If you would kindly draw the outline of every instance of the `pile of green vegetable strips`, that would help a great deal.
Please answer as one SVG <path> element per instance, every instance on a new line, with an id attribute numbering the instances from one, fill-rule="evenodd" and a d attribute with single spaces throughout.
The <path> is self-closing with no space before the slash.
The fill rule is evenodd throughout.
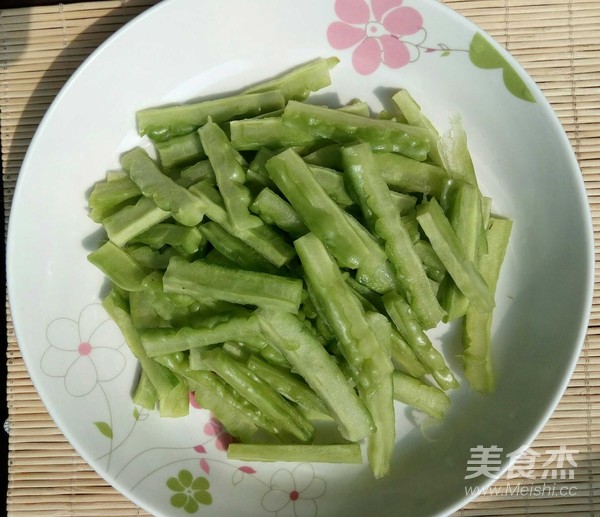
<path id="1" fill-rule="evenodd" d="M 396 110 L 371 116 L 368 106 L 359 100 L 337 109 L 305 103 L 310 93 L 330 85 L 330 71 L 338 59 L 318 59 L 235 96 L 137 112 L 138 131 L 152 139 L 157 159 L 138 147 L 121 156 L 122 171 L 110 171 L 105 180 L 96 184 L 89 198 L 92 219 L 102 224 L 109 239 L 88 257 L 109 278 L 113 287 L 103 303 L 142 366 L 133 402 L 170 418 L 188 414 L 188 393 L 193 392 L 199 405 L 211 411 L 237 440 L 227 451 L 231 459 L 273 461 L 362 462 L 361 443 L 365 439 L 369 465 L 377 479 L 388 473 L 395 439 L 394 399 L 441 419 L 451 403 L 445 391 L 458 387 L 457 379 L 425 333 L 440 322 L 462 318 L 464 373 L 474 390 L 491 391 L 494 383 L 490 358 L 490 332 L 495 289 L 512 222 L 490 215 L 491 200 L 481 195 L 459 121 L 441 138 L 406 90 L 392 96 Z M 332 443 L 314 443 L 315 423 L 334 420 L 340 435 Z"/>

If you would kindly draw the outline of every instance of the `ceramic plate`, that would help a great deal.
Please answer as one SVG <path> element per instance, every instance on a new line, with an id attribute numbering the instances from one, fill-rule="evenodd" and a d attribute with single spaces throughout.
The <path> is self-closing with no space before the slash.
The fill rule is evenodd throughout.
<path id="1" fill-rule="evenodd" d="M 564 132 L 543 96 L 521 67 L 480 29 L 445 6 L 430 0 L 252 0 L 171 0 L 160 3 L 117 32 L 82 65 L 55 100 L 34 137 L 21 170 L 11 214 L 7 256 L 10 303 L 16 332 L 29 372 L 52 417 L 81 455 L 113 486 L 154 515 L 183 515 L 196 512 L 206 515 L 427 515 L 451 513 L 473 497 L 471 490 L 493 482 L 488 475 L 467 478 L 467 465 L 476 447 L 500 449 L 492 474 L 503 472 L 519 448 L 528 445 L 547 420 L 568 382 L 584 338 L 591 300 L 593 260 L 591 222 L 580 172 Z M 448 130 L 450 116 L 461 115 L 483 192 L 493 198 L 493 212 L 514 219 L 514 230 L 497 293 L 494 329 L 494 356 L 498 385 L 494 395 L 476 395 L 465 385 L 451 394 L 453 406 L 441 426 L 423 426 L 419 416 L 399 406 L 398 433 L 391 476 L 375 482 L 366 465 L 255 463 L 231 461 L 226 458 L 227 433 L 202 409 L 193 408 L 186 419 L 164 419 L 133 406 L 129 398 L 137 367 L 121 335 L 99 305 L 104 278 L 85 258 L 102 238 L 97 225 L 88 218 L 86 205 L 90 187 L 118 164 L 118 154 L 139 143 L 133 115 L 137 109 L 196 98 L 210 98 L 238 90 L 313 59 L 334 55 L 342 61 L 333 71 L 333 86 L 315 96 L 315 102 L 343 103 L 360 96 L 377 112 L 391 91 L 407 87 L 440 131 Z M 460 376 L 460 362 L 455 329 L 447 326 L 431 335 Z"/>

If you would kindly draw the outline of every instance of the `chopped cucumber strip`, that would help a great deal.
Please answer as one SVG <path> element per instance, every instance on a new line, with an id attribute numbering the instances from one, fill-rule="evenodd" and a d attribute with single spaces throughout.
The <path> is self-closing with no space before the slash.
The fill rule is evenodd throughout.
<path id="1" fill-rule="evenodd" d="M 121 162 L 124 168 L 129 171 L 130 177 L 137 185 L 145 196 L 151 198 L 159 208 L 169 212 L 174 219 L 184 226 L 194 226 L 200 223 L 204 216 L 201 203 L 196 197 L 163 173 L 143 149 L 135 148 L 121 157 Z"/>
<path id="2" fill-rule="evenodd" d="M 303 129 L 311 134 L 321 138 L 345 142 L 360 140 L 367 143 L 375 150 L 401 153 L 409 157 L 422 161 L 426 158 L 430 146 L 429 141 L 429 134 L 427 130 L 391 121 L 376 119 L 319 106 L 312 105 L 295 101 L 289 101 L 285 107 L 282 118 L 285 125 L 290 127 Z"/>
<path id="3" fill-rule="evenodd" d="M 279 309 L 297 313 L 301 302 L 302 290 L 302 280 L 271 274 L 226 267 L 200 260 L 190 263 L 178 257 L 174 257 L 170 262 L 164 277 L 164 287 L 166 292 L 186 294 L 198 299 L 211 298 L 241 304 L 249 304 L 261 307 Z"/>
<path id="4" fill-rule="evenodd" d="M 131 399 L 139 407 L 173 419 L 188 415 L 190 393 L 240 442 L 229 445 L 230 460 L 362 463 L 361 440 L 374 478 L 382 478 L 392 472 L 396 434 L 396 412 L 402 403 L 440 420 L 450 411 L 450 399 L 444 391 L 458 387 L 458 379 L 425 332 L 441 322 L 461 318 L 464 374 L 472 389 L 486 393 L 494 389 L 491 334 L 495 292 L 513 223 L 494 214 L 491 198 L 481 195 L 464 131 L 457 117 L 451 121 L 451 130 L 441 136 L 408 91 L 400 91 L 391 98 L 397 109 L 375 113 L 360 98 L 342 106 L 322 106 L 308 95 L 331 84 L 331 69 L 340 61 L 334 57 L 315 60 L 233 95 L 204 101 L 141 110 L 136 115 L 139 133 L 151 139 L 157 159 L 138 146 L 121 156 L 122 170 L 111 171 L 89 191 L 90 218 L 103 226 L 107 237 L 88 258 L 113 284 L 102 303 L 141 367 Z M 340 436 L 325 443 L 318 424 L 337 427 Z"/>
<path id="5" fill-rule="evenodd" d="M 494 299 L 487 284 L 475 267 L 474 263 L 465 256 L 465 251 L 451 225 L 436 200 L 432 199 L 422 204 L 417 209 L 417 218 L 435 251 L 446 269 L 458 287 L 468 299 L 473 310 L 480 312 L 490 311 L 495 305 Z"/>
<path id="6" fill-rule="evenodd" d="M 221 123 L 234 118 L 241 118 L 245 116 L 253 116 L 263 113 L 283 109 L 286 100 L 280 90 L 270 90 L 265 92 L 231 96 L 225 98 L 159 108 L 154 108 L 138 111 L 136 116 L 139 135 L 147 135 L 154 140 L 163 141 L 173 137 L 187 134 L 206 124 L 210 118 L 214 123 Z"/>
<path id="7" fill-rule="evenodd" d="M 437 419 L 442 419 L 447 412 L 450 406 L 450 400 L 446 393 L 438 388 L 429 385 L 420 380 L 398 371 L 393 372 L 393 385 L 394 399 L 402 403 L 424 412 Z"/>
<path id="8" fill-rule="evenodd" d="M 362 455 L 360 446 L 355 444 L 311 445 L 280 445 L 235 443 L 228 446 L 227 457 L 232 460 L 273 462 L 277 461 L 323 463 L 343 463 L 358 464 L 362 463 Z"/>
<path id="9" fill-rule="evenodd" d="M 481 392 L 489 392 L 493 391 L 495 383 L 492 364 L 491 333 L 492 311 L 480 313 L 468 307 L 463 324 L 463 360 L 465 375 L 472 388 Z M 491 218 L 489 228 L 487 232 L 488 251 L 479 257 L 478 264 L 479 270 L 490 289 L 490 291 L 494 296 L 512 228 L 512 221 L 498 218 Z"/>

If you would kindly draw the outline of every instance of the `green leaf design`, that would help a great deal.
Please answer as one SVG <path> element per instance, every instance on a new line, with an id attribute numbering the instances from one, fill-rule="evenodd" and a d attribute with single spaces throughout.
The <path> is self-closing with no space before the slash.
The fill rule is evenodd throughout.
<path id="1" fill-rule="evenodd" d="M 212 504 L 212 497 L 209 491 L 210 483 L 208 479 L 204 477 L 194 477 L 190 470 L 183 469 L 178 472 L 177 477 L 169 477 L 166 483 L 168 488 L 175 492 L 170 498 L 171 505 L 176 508 L 181 508 L 190 514 L 195 513 L 199 510 L 199 505 L 208 505 Z"/>
<path id="2" fill-rule="evenodd" d="M 187 488 L 191 486 L 193 481 L 193 476 L 191 472 L 187 470 L 184 469 L 179 472 L 178 477 L 179 480 L 182 485 Z"/>
<path id="3" fill-rule="evenodd" d="M 173 507 L 180 508 L 184 507 L 188 501 L 188 496 L 185 494 L 180 492 L 173 495 L 170 500 Z"/>
<path id="4" fill-rule="evenodd" d="M 196 491 L 201 490 L 207 490 L 210 486 L 210 484 L 207 478 L 203 477 L 197 477 L 193 482 L 191 488 Z"/>
<path id="5" fill-rule="evenodd" d="M 94 425 L 97 427 L 101 434 L 110 439 L 114 438 L 113 437 L 113 433 L 111 427 L 105 422 L 94 422 Z"/>
<path id="6" fill-rule="evenodd" d="M 198 491 L 194 493 L 194 497 L 197 502 L 201 504 L 208 505 L 212 504 L 212 497 L 209 491 Z"/>
<path id="7" fill-rule="evenodd" d="M 450 51 L 446 51 L 448 50 L 444 51 L 441 55 L 441 57 L 446 57 L 450 55 Z"/>
<path id="8" fill-rule="evenodd" d="M 137 407 L 135 407 L 133 412 L 133 416 L 135 420 L 138 420 L 140 413 Z"/>
<path id="9" fill-rule="evenodd" d="M 183 492 L 186 488 L 180 483 L 178 479 L 174 477 L 170 477 L 167 481 L 167 487 L 173 491 L 178 492 Z"/>
<path id="10" fill-rule="evenodd" d="M 188 513 L 195 513 L 198 511 L 199 507 L 198 502 L 197 504 L 196 500 L 191 497 L 189 497 L 184 507 L 184 510 Z"/>
<path id="11" fill-rule="evenodd" d="M 508 90 L 514 95 L 519 98 L 529 102 L 535 103 L 536 101 L 532 94 L 521 78 L 511 67 L 507 66 L 503 70 L 503 80 Z"/>
<path id="12" fill-rule="evenodd" d="M 502 69 L 503 73 L 503 80 L 506 87 L 511 94 L 525 101 L 535 103 L 536 101 L 533 95 L 523 80 L 519 75 L 491 43 L 491 42 L 480 33 L 476 33 L 471 42 L 469 49 L 469 56 L 472 63 L 479 68 L 484 69 Z"/>
<path id="13" fill-rule="evenodd" d="M 503 68 L 507 62 L 504 59 L 487 39 L 480 33 L 476 33 L 471 42 L 469 50 L 469 56 L 472 63 L 476 66 L 483 69 L 492 69 Z"/>

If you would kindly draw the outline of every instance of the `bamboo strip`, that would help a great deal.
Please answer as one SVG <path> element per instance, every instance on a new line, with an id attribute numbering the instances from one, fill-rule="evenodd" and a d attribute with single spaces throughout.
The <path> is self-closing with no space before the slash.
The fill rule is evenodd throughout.
<path id="1" fill-rule="evenodd" d="M 553 106 L 579 158 L 591 208 L 600 204 L 600 91 L 599 87 L 600 49 L 596 35 L 600 21 L 598 0 L 530 0 L 526 2 L 511 0 L 456 0 L 444 2 L 468 16 L 509 48 L 513 54 L 538 83 Z M 0 24 L 5 52 L 2 57 L 9 66 L 0 69 L 0 108 L 2 112 L 2 151 L 5 207 L 10 205 L 19 168 L 29 141 L 46 109 L 66 79 L 94 48 L 119 26 L 152 1 L 129 2 L 121 8 L 121 2 L 109 1 L 64 6 L 0 11 Z M 11 451 L 13 459 L 7 505 L 9 513 L 31 515 L 64 515 L 65 508 L 74 515 L 139 515 L 140 510 L 105 484 L 77 454 L 54 425 L 31 384 L 17 346 L 11 322 L 7 317 L 9 343 L 7 354 L 9 373 L 8 400 L 11 410 Z M 483 495 L 461 511 L 459 515 L 593 514 L 599 504 L 594 494 L 600 487 L 600 454 L 593 444 L 599 443 L 600 371 L 600 273 L 586 345 L 563 398 L 552 418 L 532 446 L 542 453 L 561 444 L 581 450 L 573 486 L 577 487 L 577 496 L 567 498 L 543 498 Z M 600 209 L 591 209 L 595 227 L 600 233 Z M 507 487 L 510 480 L 499 480 L 494 486 Z M 57 67 L 48 72 L 48 64 L 55 59 Z"/>

